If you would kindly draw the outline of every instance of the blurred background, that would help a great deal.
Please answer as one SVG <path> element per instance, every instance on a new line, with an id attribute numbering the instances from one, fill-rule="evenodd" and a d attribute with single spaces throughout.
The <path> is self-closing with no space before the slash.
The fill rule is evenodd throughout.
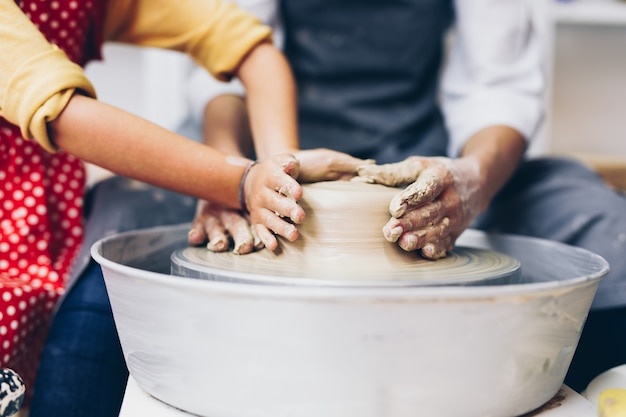
<path id="1" fill-rule="evenodd" d="M 582 160 L 597 170 L 615 187 L 626 190 L 626 0 L 531 0 L 535 8 L 536 25 L 542 36 L 546 58 L 546 72 L 549 82 L 546 90 L 547 110 L 543 126 L 534 138 L 530 153 L 535 156 L 549 154 L 570 155 Z M 109 43 L 104 49 L 105 61 L 88 65 L 87 72 L 95 85 L 100 99 L 135 113 L 170 129 L 176 129 L 186 117 L 185 80 L 192 64 L 184 55 L 173 52 L 138 48 Z"/>

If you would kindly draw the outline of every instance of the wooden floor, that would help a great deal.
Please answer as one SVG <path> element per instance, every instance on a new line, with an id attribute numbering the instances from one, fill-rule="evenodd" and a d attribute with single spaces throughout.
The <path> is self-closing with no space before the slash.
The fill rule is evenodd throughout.
<path id="1" fill-rule="evenodd" d="M 566 153 L 560 154 L 558 153 L 554 156 L 564 156 L 576 159 L 595 171 L 605 180 L 608 185 L 617 190 L 626 191 L 626 156 L 617 156 L 597 155 L 586 153 Z"/>
<path id="2" fill-rule="evenodd" d="M 605 155 L 577 154 L 572 154 L 572 156 L 578 159 L 594 170 L 599 173 L 608 184 L 614 188 L 619 190 L 626 191 L 626 157 L 611 156 Z"/>

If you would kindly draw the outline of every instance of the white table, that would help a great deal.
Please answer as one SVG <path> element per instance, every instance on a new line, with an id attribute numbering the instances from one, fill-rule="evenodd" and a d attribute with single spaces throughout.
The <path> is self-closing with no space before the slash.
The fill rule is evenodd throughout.
<path id="1" fill-rule="evenodd" d="M 131 376 L 129 379 L 121 411 L 119 417 L 136 417 L 140 416 L 161 417 L 189 417 L 194 415 L 170 406 L 156 399 L 139 387 L 135 380 Z M 561 400 L 555 400 L 555 407 L 546 409 L 538 413 L 533 415 L 533 417 L 597 417 L 596 409 L 594 405 L 584 397 L 564 385 L 557 397 L 565 397 Z"/>

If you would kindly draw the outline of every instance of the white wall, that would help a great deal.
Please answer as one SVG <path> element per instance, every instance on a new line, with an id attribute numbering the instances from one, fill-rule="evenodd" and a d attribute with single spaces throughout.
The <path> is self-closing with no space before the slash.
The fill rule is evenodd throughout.
<path id="1" fill-rule="evenodd" d="M 557 24 L 554 42 L 554 68 L 552 106 L 552 128 L 550 132 L 551 148 L 554 153 L 582 153 L 626 157 L 626 19 L 623 25 L 589 24 Z"/>
<path id="2" fill-rule="evenodd" d="M 183 92 L 185 85 L 185 77 L 191 65 L 190 60 L 182 54 L 175 52 L 145 48 L 141 48 L 119 44 L 107 44 L 104 49 L 104 61 L 92 62 L 86 68 L 87 75 L 94 84 L 100 100 L 117 106 L 146 118 L 160 125 L 170 129 L 175 129 L 187 113 L 187 109 Z"/>

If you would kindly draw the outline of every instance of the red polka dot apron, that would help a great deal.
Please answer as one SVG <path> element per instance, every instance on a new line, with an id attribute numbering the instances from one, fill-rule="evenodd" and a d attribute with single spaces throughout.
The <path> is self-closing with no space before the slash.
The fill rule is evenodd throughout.
<path id="1" fill-rule="evenodd" d="M 51 155 L 33 141 L 27 141 L 21 136 L 19 128 L 0 118 L 0 367 L 10 367 L 20 374 L 28 386 L 32 386 L 38 358 L 42 348 L 51 315 L 63 291 L 73 262 L 80 248 L 83 232 L 82 215 L 85 172 L 81 160 L 62 151 Z M 25 0 L 17 2 L 24 12 L 46 37 L 64 51 L 71 60 L 81 65 L 100 56 L 102 26 L 106 2 L 95 0 Z"/>

